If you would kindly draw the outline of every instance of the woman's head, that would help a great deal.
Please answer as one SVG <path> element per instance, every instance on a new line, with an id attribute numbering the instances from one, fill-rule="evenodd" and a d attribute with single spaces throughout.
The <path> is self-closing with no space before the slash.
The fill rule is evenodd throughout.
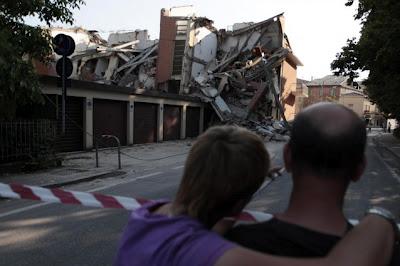
<path id="1" fill-rule="evenodd" d="M 181 207 L 183 212 L 199 220 L 208 226 L 212 226 L 215 222 L 224 216 L 229 215 L 234 215 L 239 203 L 243 205 L 250 199 L 252 194 L 257 190 L 264 180 L 269 168 L 269 156 L 260 137 L 246 129 L 234 126 L 217 126 L 209 129 L 197 139 L 189 153 L 185 166 L 183 177 L 176 198 L 175 203 Z"/>

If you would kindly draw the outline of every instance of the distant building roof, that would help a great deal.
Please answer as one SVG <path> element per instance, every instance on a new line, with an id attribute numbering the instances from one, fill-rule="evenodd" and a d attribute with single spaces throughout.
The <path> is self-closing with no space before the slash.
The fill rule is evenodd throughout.
<path id="1" fill-rule="evenodd" d="M 324 77 L 319 79 L 315 79 L 306 83 L 307 86 L 311 86 L 326 85 L 335 85 L 339 86 L 340 85 L 348 79 L 348 77 L 340 76 L 328 75 Z"/>
<path id="2" fill-rule="evenodd" d="M 341 95 L 346 96 L 360 96 L 365 97 L 365 95 L 361 92 L 354 91 L 350 92 L 342 92 Z"/>
<path id="3" fill-rule="evenodd" d="M 302 79 L 297 78 L 297 83 L 301 83 L 308 84 L 310 81 Z"/>

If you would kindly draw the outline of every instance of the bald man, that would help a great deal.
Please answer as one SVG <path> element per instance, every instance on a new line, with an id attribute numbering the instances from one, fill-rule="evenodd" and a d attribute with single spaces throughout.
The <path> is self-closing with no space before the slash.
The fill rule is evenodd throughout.
<path id="1" fill-rule="evenodd" d="M 287 171 L 292 174 L 293 186 L 288 208 L 282 213 L 278 213 L 269 221 L 257 224 L 237 226 L 227 233 L 227 238 L 236 242 L 246 247 L 270 254 L 298 257 L 318 257 L 325 256 L 347 231 L 351 230 L 352 226 L 347 220 L 343 213 L 344 196 L 350 183 L 358 181 L 363 173 L 366 165 L 365 149 L 366 143 L 366 134 L 365 123 L 351 110 L 341 105 L 330 103 L 319 103 L 308 107 L 298 114 L 294 120 L 291 135 L 291 140 L 284 146 L 284 161 Z M 400 265 L 397 251 L 391 265 Z"/>

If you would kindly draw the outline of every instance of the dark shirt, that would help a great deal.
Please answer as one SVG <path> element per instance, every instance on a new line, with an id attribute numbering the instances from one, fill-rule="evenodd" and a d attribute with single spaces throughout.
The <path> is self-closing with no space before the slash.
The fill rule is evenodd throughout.
<path id="1" fill-rule="evenodd" d="M 341 238 L 340 236 L 332 235 L 314 231 L 298 225 L 292 224 L 273 218 L 271 220 L 261 223 L 246 225 L 240 225 L 228 231 L 226 238 L 232 241 L 236 242 L 245 247 L 262 252 L 274 255 L 296 257 L 319 257 L 326 256 L 329 252 Z M 393 256 L 391 265 L 400 265 L 399 247 L 397 246 Z M 349 222 L 348 224 L 348 231 L 353 227 Z"/>

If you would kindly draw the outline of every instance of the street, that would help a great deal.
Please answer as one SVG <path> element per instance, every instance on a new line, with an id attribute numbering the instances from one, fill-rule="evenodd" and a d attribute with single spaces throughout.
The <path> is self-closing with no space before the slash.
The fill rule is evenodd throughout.
<path id="1" fill-rule="evenodd" d="M 140 2 L 79 0 L 29 1 L 2 1 L 0 15 L 0 233 L 0 266 L 54 266 L 102 266 L 128 263 L 159 265 L 163 261 L 186 265 L 195 260 L 200 264 L 245 264 L 249 261 L 266 261 L 268 265 L 277 259 L 238 249 L 225 252 L 231 243 L 219 243 L 202 225 L 228 237 L 230 224 L 257 223 L 230 239 L 256 242 L 257 235 L 270 244 L 239 242 L 245 247 L 260 251 L 257 247 L 276 247 L 279 252 L 265 251 L 278 256 L 317 257 L 330 253 L 321 264 L 364 261 L 376 265 L 389 255 L 391 239 L 382 231 L 374 230 L 375 218 L 367 217 L 360 227 L 356 225 L 368 214 L 381 216 L 400 229 L 400 108 L 399 61 L 400 1 L 359 0 L 335 1 L 309 1 L 307 5 L 294 1 L 247 1 L 245 5 L 234 5 L 232 1 L 146 1 Z M 161 201 L 174 203 L 147 209 L 142 204 Z M 151 214 L 142 225 L 137 217 L 143 213 Z M 351 234 L 340 243 L 342 247 L 332 248 L 351 229 Z M 117 251 L 130 249 L 116 260 Z M 135 219 L 124 234 L 130 216 Z M 154 221 L 157 213 L 167 221 Z M 177 194 L 185 170 L 184 184 Z M 392 260 L 396 264 L 398 255 L 395 251 Z"/>
<path id="2" fill-rule="evenodd" d="M 98 209 L 69 205 L 51 204 L 21 200 L 0 200 L 0 265 L 111 265 L 118 244 L 118 240 L 127 221 L 129 213 L 123 210 Z M 360 181 L 351 185 L 346 197 L 345 212 L 348 218 L 357 219 L 363 216 L 366 209 L 372 204 L 377 204 L 389 209 L 400 218 L 400 200 L 399 163 L 374 142 L 370 136 L 368 140 L 367 152 L 368 166 Z M 131 173 L 121 176 L 108 178 L 64 187 L 65 189 L 103 193 L 113 195 L 139 197 L 151 199 L 162 198 L 172 199 L 176 191 L 182 173 L 185 156 L 177 157 L 175 164 L 147 170 L 140 173 Z M 284 209 L 287 203 L 291 187 L 290 176 L 285 172 L 282 176 L 276 179 L 249 204 L 248 209 L 270 212 L 277 212 Z M 274 156 L 274 165 L 282 165 L 281 143 Z"/>

